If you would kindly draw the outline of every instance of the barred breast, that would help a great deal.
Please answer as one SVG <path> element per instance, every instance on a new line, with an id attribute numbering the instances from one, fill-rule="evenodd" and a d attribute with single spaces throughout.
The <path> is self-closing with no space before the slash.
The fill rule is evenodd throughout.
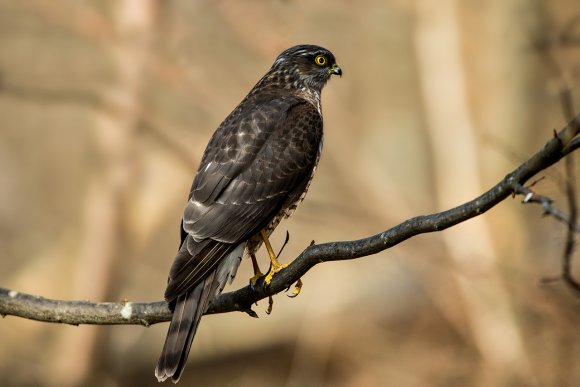
<path id="1" fill-rule="evenodd" d="M 283 219 L 289 218 L 297 208 L 300 203 L 304 200 L 315 173 L 320 157 L 323 145 L 323 138 L 322 136 L 319 146 L 314 165 L 311 173 L 302 192 L 297 199 L 291 199 L 273 219 L 264 230 L 269 237 L 281 221 Z M 259 234 L 259 232 L 247 242 L 244 255 L 255 254 L 261 246 L 263 242 Z"/>

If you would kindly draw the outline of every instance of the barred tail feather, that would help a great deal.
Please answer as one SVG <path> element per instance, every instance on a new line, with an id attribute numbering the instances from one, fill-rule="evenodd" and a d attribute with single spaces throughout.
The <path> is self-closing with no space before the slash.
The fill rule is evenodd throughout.
<path id="1" fill-rule="evenodd" d="M 162 352 L 155 370 L 155 374 L 159 382 L 164 381 L 170 377 L 174 384 L 178 382 L 185 366 L 191 346 L 201 318 L 207 309 L 212 300 L 216 298 L 222 291 L 226 283 L 232 280 L 235 275 L 243 253 L 243 243 L 228 254 L 209 275 L 194 288 L 177 297 L 172 318 Z"/>

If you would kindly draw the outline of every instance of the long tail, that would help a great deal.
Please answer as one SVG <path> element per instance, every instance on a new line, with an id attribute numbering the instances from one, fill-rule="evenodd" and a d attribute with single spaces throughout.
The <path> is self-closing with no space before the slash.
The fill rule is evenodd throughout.
<path id="1" fill-rule="evenodd" d="M 226 283 L 234 277 L 242 257 L 244 245 L 240 245 L 227 255 L 197 286 L 181 295 L 176 300 L 172 318 L 161 355 L 154 373 L 160 383 L 170 377 L 174 384 L 178 382 L 186 363 L 193 339 L 202 316 L 205 312 L 212 300 L 216 298 L 222 291 Z"/>

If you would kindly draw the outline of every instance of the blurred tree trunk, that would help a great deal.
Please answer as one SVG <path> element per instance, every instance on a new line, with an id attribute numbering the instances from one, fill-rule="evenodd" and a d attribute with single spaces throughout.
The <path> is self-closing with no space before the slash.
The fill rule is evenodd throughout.
<path id="1" fill-rule="evenodd" d="M 453 0 L 438 1 L 418 0 L 416 4 L 416 48 L 427 123 L 428 137 L 431 142 L 435 180 L 435 193 L 438 210 L 452 207 L 486 189 L 487 185 L 482 177 L 481 145 L 477 137 L 482 121 L 476 119 L 470 101 L 472 83 L 469 76 L 473 74 L 470 63 L 465 61 L 464 46 L 475 45 L 479 43 L 462 39 L 478 35 L 469 32 L 469 25 L 464 25 L 460 21 L 466 12 L 459 1 Z M 483 366 L 492 370 L 481 374 L 499 375 L 503 378 L 518 380 L 524 375 L 532 375 L 528 359 L 522 343 L 519 325 L 515 319 L 511 298 L 503 280 L 498 259 L 501 255 L 496 246 L 487 217 L 481 217 L 441 234 L 451 263 L 454 281 L 464 307 L 464 313 L 459 314 L 442 299 L 434 298 L 457 328 L 468 327 L 469 331 L 462 333 L 471 336 L 484 361 Z M 480 97 L 513 109 L 512 98 L 519 98 L 520 83 L 510 85 L 513 89 L 502 87 L 500 95 L 492 90 Z M 510 53 L 499 51 L 504 45 L 492 45 L 496 50 L 490 51 L 478 46 L 475 55 L 476 61 L 496 61 L 496 66 L 503 66 L 503 61 Z M 512 16 L 508 2 L 489 2 L 478 6 L 493 14 L 493 20 L 503 20 Z M 482 380 L 479 385 L 504 385 L 505 380 Z M 493 25 L 488 25 L 484 35 L 488 38 L 494 34 Z"/>
<path id="2" fill-rule="evenodd" d="M 116 82 L 100 92 L 104 103 L 95 114 L 96 124 L 94 128 L 95 160 L 86 191 L 83 232 L 78 256 L 73 297 L 84 299 L 108 300 L 120 285 L 114 281 L 122 281 L 129 271 L 123 256 L 127 250 L 123 240 L 129 197 L 134 176 L 134 148 L 136 127 L 139 123 L 142 85 L 149 52 L 149 44 L 153 33 L 155 14 L 155 1 L 123 0 L 111 3 L 111 23 L 113 34 L 108 48 L 116 71 Z M 86 385 L 101 358 L 97 353 L 107 353 L 111 350 L 103 347 L 107 341 L 97 340 L 107 332 L 94 326 L 72 331 L 68 330 L 62 334 L 54 362 L 55 371 L 53 383 L 56 387 Z"/>

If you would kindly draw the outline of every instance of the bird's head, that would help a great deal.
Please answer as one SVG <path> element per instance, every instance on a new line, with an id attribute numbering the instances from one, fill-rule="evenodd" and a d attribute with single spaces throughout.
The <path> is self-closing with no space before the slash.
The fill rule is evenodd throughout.
<path id="1" fill-rule="evenodd" d="M 332 75 L 337 75 L 342 76 L 342 69 L 336 62 L 334 55 L 328 50 L 322 47 L 314 45 L 297 45 L 282 52 L 275 61 L 269 73 L 273 75 L 277 81 L 287 86 L 299 88 L 306 87 L 311 88 L 320 92 L 322 88 Z"/>

